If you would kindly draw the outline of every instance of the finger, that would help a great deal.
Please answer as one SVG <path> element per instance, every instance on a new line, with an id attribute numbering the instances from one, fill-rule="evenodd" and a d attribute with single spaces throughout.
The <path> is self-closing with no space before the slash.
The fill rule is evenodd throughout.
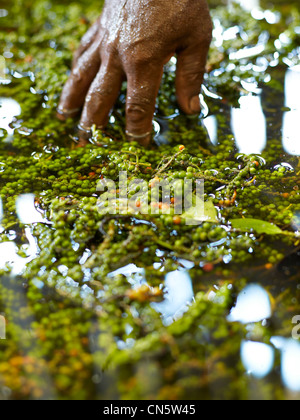
<path id="1" fill-rule="evenodd" d="M 82 55 L 72 70 L 71 74 L 63 89 L 58 109 L 58 112 L 62 118 L 65 117 L 70 117 L 76 115 L 81 109 L 85 101 L 85 98 L 92 82 L 96 75 L 100 65 L 100 59 L 99 44 L 96 40 L 91 47 Z"/>
<path id="2" fill-rule="evenodd" d="M 89 49 L 93 43 L 96 37 L 99 32 L 99 24 L 100 18 L 98 18 L 95 23 L 91 26 L 82 38 L 79 46 L 74 55 L 73 63 L 72 67 L 74 67 L 83 53 Z"/>
<path id="3" fill-rule="evenodd" d="M 198 43 L 185 49 L 178 54 L 177 62 L 176 87 L 177 99 L 180 107 L 185 113 L 190 115 L 200 113 L 201 109 L 199 94 L 200 94 L 204 75 L 210 43 L 210 37 L 208 39 L 200 43 Z"/>
<path id="4" fill-rule="evenodd" d="M 110 112 L 114 105 L 118 97 L 124 77 L 124 73 L 119 64 L 115 59 L 109 59 L 101 64 L 101 68 L 96 77 L 91 85 L 86 98 L 81 120 L 80 127 L 84 130 L 88 131 L 94 124 L 99 128 L 104 128 L 107 124 L 109 118 Z"/>
<path id="5" fill-rule="evenodd" d="M 128 81 L 127 90 L 126 113 L 126 134 L 130 140 L 135 140 L 146 146 L 150 143 L 152 131 L 152 122 L 155 109 L 156 101 L 163 73 L 163 65 L 157 63 L 149 64 L 145 65 L 140 65 L 139 68 L 131 69 L 127 70 L 127 77 Z"/>

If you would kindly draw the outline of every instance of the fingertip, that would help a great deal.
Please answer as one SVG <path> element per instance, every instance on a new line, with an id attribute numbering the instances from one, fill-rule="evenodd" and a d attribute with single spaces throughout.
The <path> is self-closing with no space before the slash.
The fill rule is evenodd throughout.
<path id="1" fill-rule="evenodd" d="M 189 107 L 192 114 L 199 114 L 201 111 L 201 106 L 200 99 L 199 95 L 196 95 L 190 100 Z"/>

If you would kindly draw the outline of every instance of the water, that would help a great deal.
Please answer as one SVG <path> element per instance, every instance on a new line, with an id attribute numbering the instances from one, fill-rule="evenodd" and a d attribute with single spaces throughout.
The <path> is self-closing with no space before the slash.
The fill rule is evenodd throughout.
<path id="1" fill-rule="evenodd" d="M 300 112 L 298 92 L 300 88 L 300 65 L 288 69 L 285 79 L 285 106 L 291 110 L 284 113 L 283 119 L 282 130 L 282 138 L 284 149 L 288 154 L 299 156 L 300 152 L 300 148 L 298 132 Z"/>
<path id="2" fill-rule="evenodd" d="M 298 256 L 292 253 L 284 270 L 279 266 L 268 272 L 262 267 L 238 267 L 234 279 L 230 279 L 228 289 L 232 296 L 231 308 L 225 320 L 233 330 L 239 323 L 248 331 L 238 351 L 239 357 L 231 366 L 237 376 L 245 377 L 248 382 L 245 393 L 248 400 L 259 396 L 259 390 L 266 385 L 275 384 L 285 398 L 300 398 L 300 343 L 298 337 L 292 338 L 293 323 L 290 316 L 299 308 L 299 281 Z M 242 86 L 246 91 L 241 93 L 239 107 L 229 106 L 216 94 L 204 88 L 203 99 L 207 104 L 212 97 L 226 117 L 227 128 L 232 131 L 238 153 L 259 154 L 267 150 L 275 139 L 281 141 L 285 160 L 300 156 L 299 126 L 300 108 L 298 94 L 300 86 L 300 71 L 292 56 L 288 65 L 281 71 L 278 79 L 284 86 L 284 90 L 277 93 L 276 103 L 270 103 L 269 91 L 263 83 L 259 84 L 252 80 L 245 80 Z M 189 275 L 194 263 L 181 259 L 181 267 L 164 275 L 163 268 L 159 274 L 163 279 L 158 278 L 157 284 L 162 292 L 162 301 L 149 304 L 149 311 L 153 310 L 160 315 L 164 326 L 172 326 L 176 320 L 185 319 L 185 315 L 195 302 L 195 296 L 199 289 L 207 293 L 210 302 L 218 304 L 222 282 L 216 274 L 196 280 Z M 39 224 L 52 227 L 46 215 L 35 202 L 35 195 L 27 192 L 16 199 L 16 218 L 27 226 L 22 239 L 25 255 L 19 256 L 20 233 L 14 225 L 9 231 L 8 240 L 0 243 L 0 268 L 4 269 L 8 262 L 13 268 L 11 278 L 22 275 L 27 264 L 38 256 L 40 251 L 31 225 Z M 140 360 L 133 366 L 137 373 L 135 379 L 139 385 L 143 384 L 147 389 L 140 395 L 153 395 L 165 385 L 163 374 L 154 357 L 153 362 Z M 90 394 L 94 397 L 117 396 L 117 377 L 114 372 L 103 372 L 93 360 L 92 374 L 86 381 L 93 389 Z M 0 97 L 0 136 L 11 142 L 16 128 L 14 124 L 23 107 L 14 98 Z M 79 290 L 87 308 L 93 291 L 88 285 L 90 273 L 87 269 L 82 286 L 68 275 L 69 266 L 61 265 L 60 270 L 66 281 L 55 286 L 57 294 L 53 300 L 74 294 Z M 124 276 L 134 291 L 145 285 L 152 290 L 144 270 L 134 260 L 109 274 L 112 282 L 119 276 Z M 215 147 L 219 146 L 219 133 L 225 128 L 219 125 L 216 113 L 210 113 L 208 105 L 201 122 L 207 130 L 209 140 Z M 128 322 L 126 339 L 117 338 L 118 350 L 133 349 L 135 344 L 134 328 L 138 326 L 140 314 L 133 304 L 126 316 L 132 315 L 137 325 Z M 96 323 L 87 333 L 90 340 L 88 354 L 95 354 L 101 359 L 101 334 L 109 336 L 107 331 L 97 330 Z M 252 16 L 259 20 L 263 18 L 272 23 L 277 21 L 276 13 L 259 9 L 259 0 L 240 2 L 252 12 Z M 226 390 L 219 382 L 212 380 L 208 387 L 200 387 L 202 393 L 198 398 L 224 397 Z M 263 36 L 255 47 L 243 49 L 230 58 L 239 60 L 264 52 L 266 42 Z M 26 289 L 3 276 L 3 283 L 18 294 L 20 306 L 28 308 Z M 41 375 L 49 385 L 47 397 L 52 398 L 60 392 L 44 363 Z M 204 344 L 201 340 L 206 337 L 205 346 L 209 347 L 215 339 L 204 321 L 197 329 L 204 331 L 199 340 L 199 347 Z M 208 375 L 223 369 L 208 358 L 207 364 L 195 369 L 199 378 L 205 369 Z M 29 349 L 19 341 L 20 350 L 26 354 L 30 351 L 43 361 L 43 347 L 38 339 L 33 349 Z M 227 28 L 225 39 L 235 39 L 239 27 Z M 36 320 L 28 316 L 25 328 L 28 334 L 33 334 L 32 325 Z M 245 275 L 249 283 L 235 291 L 235 280 L 240 281 Z M 40 272 L 34 281 L 37 288 L 42 290 L 44 286 Z M 90 249 L 86 249 L 81 261 L 83 266 L 92 254 Z M 156 123 L 156 133 L 163 132 L 162 121 L 158 116 Z M 142 383 L 145 373 L 154 377 L 150 385 Z M 2 221 L 7 211 L 1 200 L 0 214 Z M 172 357 L 179 357 L 166 336 L 166 345 L 172 348 Z M 224 37 L 216 26 L 215 35 L 220 43 Z M 178 379 L 175 374 L 167 385 L 172 386 Z M 7 9 L 0 9 L 0 18 L 7 16 Z M 259 70 L 262 74 L 266 69 L 262 58 Z M 159 272 L 162 262 L 153 262 L 155 268 Z M 164 253 L 157 249 L 157 256 L 163 261 Z M 7 395 L 3 390 L 2 395 L 3 399 L 11 397 L 10 390 Z M 278 332 L 282 326 L 282 335 L 273 335 L 273 330 Z M 240 362 L 244 368 L 242 375 L 237 366 Z M 102 312 L 100 291 L 98 313 Z M 197 333 L 191 333 L 190 340 L 198 337 Z M 282 161 L 276 164 L 290 166 L 288 162 Z M 112 390 L 108 390 L 106 385 L 113 383 Z M 21 322 L 16 317 L 15 322 L 20 328 Z M 73 246 L 76 250 L 80 245 L 74 241 Z M 50 157 L 53 150 L 53 144 L 49 150 Z M 295 220 L 295 230 L 300 228 Z M 278 374 L 278 358 L 281 362 Z M 71 326 L 67 332 L 71 337 Z M 78 375 L 86 370 L 82 367 Z M 177 117 L 177 112 L 171 119 Z"/>
<path id="3" fill-rule="evenodd" d="M 4 130 L 9 136 L 13 134 L 14 130 L 11 126 L 11 124 L 16 116 L 20 115 L 21 111 L 21 107 L 20 106 L 14 99 L 10 98 L 0 98 L 0 137 L 1 135 L 1 131 Z"/>

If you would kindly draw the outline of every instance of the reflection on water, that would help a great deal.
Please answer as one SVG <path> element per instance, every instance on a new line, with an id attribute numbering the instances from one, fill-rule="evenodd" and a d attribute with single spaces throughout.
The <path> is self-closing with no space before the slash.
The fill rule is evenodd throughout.
<path id="1" fill-rule="evenodd" d="M 259 342 L 243 341 L 241 348 L 241 356 L 242 362 L 248 374 L 253 376 L 257 378 L 262 378 L 268 375 L 271 371 L 274 365 L 275 353 L 274 349 L 270 346 Z"/>
<path id="2" fill-rule="evenodd" d="M 21 108 L 19 104 L 14 100 L 10 98 L 0 98 L 0 129 L 2 129 L 6 130 L 9 135 L 13 134 L 14 130 L 9 126 L 12 122 L 14 118 L 15 117 L 21 114 Z"/>
<path id="3" fill-rule="evenodd" d="M 300 344 L 298 341 L 291 339 L 287 339 L 280 337 L 272 337 L 271 341 L 274 347 L 281 351 L 281 367 L 282 379 L 285 386 L 289 389 L 294 392 L 300 392 Z"/>
<path id="4" fill-rule="evenodd" d="M 215 115 L 211 115 L 209 116 L 203 120 L 203 123 L 205 127 L 207 130 L 210 140 L 213 144 L 213 145 L 217 145 L 218 141 L 217 131 L 218 129 L 218 124 L 217 119 Z"/>
<path id="5" fill-rule="evenodd" d="M 241 345 L 241 360 L 246 371 L 250 375 L 258 379 L 266 377 L 274 367 L 276 350 L 281 352 L 281 365 L 282 379 L 285 386 L 292 391 L 300 391 L 300 343 L 296 341 L 275 337 L 271 341 L 272 346 L 266 343 L 254 342 L 247 336 L 247 340 L 243 341 Z M 239 103 L 241 108 L 232 108 L 230 114 L 231 120 L 228 124 L 232 128 L 237 147 L 241 153 L 260 153 L 266 148 L 268 133 L 267 113 L 265 101 L 256 84 L 249 81 L 242 81 L 242 87 L 251 94 L 241 96 Z M 164 283 L 164 300 L 159 303 L 152 303 L 151 306 L 160 314 L 165 325 L 169 325 L 175 320 L 183 316 L 194 299 L 194 293 L 191 279 L 187 271 L 175 271 L 166 275 Z M 300 155 L 300 145 L 298 133 L 298 123 L 300 116 L 299 100 L 298 96 L 300 85 L 300 65 L 287 70 L 285 77 L 285 100 L 284 107 L 292 109 L 283 113 L 282 139 L 285 151 L 293 155 Z M 239 294 L 236 304 L 227 318 L 229 322 L 237 322 L 248 324 L 264 321 L 272 316 L 272 310 L 269 295 L 261 285 L 249 285 Z M 16 243 L 12 241 L 0 244 L 0 268 L 4 268 L 7 263 L 13 267 L 12 275 L 21 274 L 26 264 L 37 255 L 38 249 L 35 239 L 32 234 L 31 228 L 27 227 L 25 231 L 27 242 L 25 249 L 27 258 L 19 256 Z M 16 209 L 19 220 L 24 224 L 49 223 L 35 207 L 33 194 L 24 194 L 16 199 Z M 13 121 L 14 117 L 20 114 L 21 110 L 20 105 L 14 100 L 7 98 L 0 98 L 0 127 L 12 135 L 15 131 L 9 126 Z M 109 274 L 112 279 L 117 275 L 124 275 L 133 288 L 137 288 L 146 283 L 145 270 L 132 263 Z M 259 0 L 239 0 L 245 9 L 252 11 L 252 15 L 259 19 L 266 19 L 269 23 L 276 22 L 276 15 L 272 12 L 259 10 Z M 218 123 L 215 115 L 210 115 L 202 120 L 214 145 L 218 144 Z M 260 53 L 265 49 L 265 40 L 262 36 L 258 45 L 240 51 L 230 57 L 236 59 Z M 221 27 L 216 26 L 215 35 L 220 31 L 220 38 L 229 40 L 236 38 L 239 29 L 237 25 L 223 33 Z M 130 338 L 125 342 L 118 342 L 119 348 L 130 348 L 134 343 L 134 339 Z M 82 289 L 81 296 L 85 299 L 94 292 L 85 285 Z M 66 277 L 65 282 L 72 287 L 77 288 L 80 286 L 70 277 Z M 257 71 L 263 72 L 267 65 L 261 56 Z M 204 89 L 204 94 L 219 101 L 219 97 Z M 158 138 L 162 126 L 155 122 L 155 131 Z M 86 254 L 79 263 L 83 265 L 91 252 L 86 250 Z M 67 276 L 68 267 L 62 265 L 59 270 Z M 3 218 L 3 207 L 0 199 L 0 223 Z M 189 262 L 181 261 L 182 265 L 189 269 Z M 131 334 L 132 328 L 129 324 L 127 334 Z M 159 267 L 161 263 L 155 263 Z"/>
<path id="6" fill-rule="evenodd" d="M 284 150 L 291 155 L 300 155 L 300 144 L 298 132 L 300 117 L 299 95 L 300 87 L 300 65 L 288 68 L 285 75 L 284 92 L 278 94 L 278 104 L 269 103 L 268 93 L 264 93 L 258 88 L 256 83 L 242 81 L 242 87 L 250 93 L 239 98 L 239 108 L 231 108 L 231 128 L 235 138 L 236 146 L 240 153 L 251 154 L 260 154 L 267 148 L 267 138 L 275 138 L 272 136 L 280 134 L 282 128 L 282 142 Z M 208 134 L 211 141 L 216 146 L 218 135 L 218 123 L 215 115 L 210 115 L 202 120 Z M 279 108 L 275 118 L 274 110 L 270 111 L 269 106 L 278 107 L 279 104 Z M 283 118 L 281 127 L 281 118 Z M 280 105 L 281 96 L 282 100 Z"/>
<path id="7" fill-rule="evenodd" d="M 136 274 L 144 273 L 144 269 L 140 268 L 139 268 L 134 264 L 129 264 L 125 266 L 116 270 L 108 275 L 108 276 L 112 278 L 116 276 L 117 275 L 121 274 L 127 277 L 129 277 L 135 274 Z"/>
<path id="8" fill-rule="evenodd" d="M 238 3 L 246 10 L 250 11 L 254 8 L 258 8 L 260 5 L 260 0 L 229 0 L 229 4 L 232 3 Z"/>
<path id="9" fill-rule="evenodd" d="M 15 243 L 11 241 L 9 242 L 4 242 L 0 244 L 0 269 L 4 268 L 8 265 L 12 267 L 11 273 L 13 276 L 17 275 L 21 275 L 25 268 L 27 264 L 31 261 L 36 257 L 38 253 L 38 249 L 35 238 L 33 236 L 30 228 L 25 228 L 25 235 L 28 243 L 23 249 L 28 257 L 24 258 L 17 254 L 19 250 Z"/>
<path id="10" fill-rule="evenodd" d="M 272 313 L 270 299 L 267 293 L 264 288 L 259 285 L 249 285 L 239 294 L 236 305 L 232 310 L 228 317 L 228 321 L 233 322 L 240 322 L 245 324 L 249 323 L 253 323 L 262 321 L 271 317 Z"/>
<path id="11" fill-rule="evenodd" d="M 3 204 L 1 198 L 0 201 L 0 224 L 3 218 Z"/>
<path id="12" fill-rule="evenodd" d="M 154 309 L 162 314 L 163 318 L 165 324 L 169 324 L 173 322 L 177 318 L 181 317 L 185 313 L 193 299 L 194 295 L 191 279 L 187 271 L 174 271 L 166 275 L 165 286 L 167 292 L 164 301 L 160 303 L 153 303 L 152 305 Z"/>
<path id="13" fill-rule="evenodd" d="M 282 351 L 282 368 L 281 366 L 282 374 L 282 378 L 285 385 L 291 390 L 296 392 L 300 392 L 300 344 L 294 340 L 287 340 L 286 344 Z"/>
<path id="14" fill-rule="evenodd" d="M 283 122 L 283 145 L 286 152 L 293 155 L 300 155 L 300 142 L 299 133 L 300 111 L 299 99 L 300 85 L 300 64 L 287 70 L 286 74 L 285 83 L 285 106 L 291 109 L 289 111 L 284 113 Z"/>
<path id="15" fill-rule="evenodd" d="M 5 268 L 7 264 L 12 267 L 11 275 L 20 275 L 23 271 L 28 263 L 36 257 L 38 253 L 38 249 L 36 240 L 32 234 L 32 230 L 30 227 L 26 227 L 24 231 L 27 240 L 27 244 L 21 247 L 22 250 L 26 255 L 25 259 L 18 254 L 19 249 L 14 241 L 0 243 L 0 269 Z M 36 209 L 34 205 L 34 194 L 25 194 L 18 197 L 16 201 L 17 214 L 21 222 L 25 224 L 40 223 L 46 223 L 47 221 L 43 217 Z M 0 198 L 0 222 L 4 216 L 3 209 L 3 204 Z M 12 238 L 16 236 L 13 231 L 10 231 Z M 1 231 L 3 231 L 3 227 L 1 225 Z"/>
<path id="16" fill-rule="evenodd" d="M 12 266 L 13 266 L 13 274 L 15 275 L 21 273 L 24 268 L 25 268 L 26 262 L 24 259 L 17 254 L 18 249 L 15 243 L 13 242 L 4 242 L 0 244 L 0 268 L 4 268 L 8 264 Z"/>
<path id="17" fill-rule="evenodd" d="M 20 196 L 19 196 L 16 201 L 16 209 L 18 217 L 21 222 L 22 223 L 27 224 L 40 223 L 44 223 L 45 221 L 41 213 L 39 213 L 35 207 L 34 200 L 35 198 L 33 194 L 24 194 Z"/>
<path id="18" fill-rule="evenodd" d="M 247 373 L 257 378 L 262 378 L 266 376 L 271 372 L 274 365 L 275 357 L 275 352 L 274 348 L 281 351 L 281 367 L 282 379 L 285 386 L 292 391 L 296 392 L 300 392 L 300 343 L 292 339 L 287 339 L 280 337 L 273 337 L 270 342 L 274 347 L 263 343 L 248 341 L 243 342 L 241 348 L 241 359 Z M 240 322 L 246 324 L 259 322 L 271 317 L 272 313 L 270 299 L 267 292 L 259 285 L 249 285 L 239 294 L 236 305 L 232 310 L 227 319 L 231 322 Z"/>
<path id="19" fill-rule="evenodd" d="M 0 17 L 6 17 L 8 15 L 8 11 L 4 9 L 0 9 Z"/>
<path id="20" fill-rule="evenodd" d="M 188 308 L 189 304 L 193 301 L 194 295 L 192 283 L 190 276 L 187 271 L 175 271 L 167 274 L 164 283 L 164 295 L 165 297 L 163 301 L 159 303 L 152 303 L 152 307 L 158 312 L 162 314 L 162 317 L 165 324 L 169 325 L 176 319 L 180 318 L 185 313 Z M 145 269 L 137 267 L 135 264 L 129 264 L 109 274 L 109 277 L 113 278 L 117 275 L 121 274 L 127 277 L 128 282 L 132 285 L 133 288 L 138 288 L 143 284 L 147 284 L 145 276 Z"/>
<path id="21" fill-rule="evenodd" d="M 232 108 L 232 127 L 238 149 L 242 153 L 248 154 L 255 153 L 262 153 L 266 145 L 266 122 L 262 107 L 260 96 L 249 95 L 247 96 L 242 96 L 239 101 L 240 104 L 240 108 Z"/>

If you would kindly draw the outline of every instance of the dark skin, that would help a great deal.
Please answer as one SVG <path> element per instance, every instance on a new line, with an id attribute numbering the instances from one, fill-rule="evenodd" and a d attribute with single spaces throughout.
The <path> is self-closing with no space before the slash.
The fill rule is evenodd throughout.
<path id="1" fill-rule="evenodd" d="M 146 146 L 151 142 L 152 121 L 155 110 L 155 104 L 161 81 L 164 66 L 173 55 L 177 55 L 176 91 L 178 103 L 183 112 L 190 115 L 198 114 L 201 108 L 199 99 L 212 33 L 212 24 L 206 0 L 106 0 L 102 14 L 82 39 L 80 46 L 75 55 L 71 74 L 63 90 L 58 110 L 60 118 L 73 117 L 81 112 L 80 128 L 87 133 L 94 124 L 100 129 L 106 126 L 111 111 L 118 97 L 122 82 L 127 79 L 126 122 L 126 135 L 131 140 L 136 140 Z"/>

